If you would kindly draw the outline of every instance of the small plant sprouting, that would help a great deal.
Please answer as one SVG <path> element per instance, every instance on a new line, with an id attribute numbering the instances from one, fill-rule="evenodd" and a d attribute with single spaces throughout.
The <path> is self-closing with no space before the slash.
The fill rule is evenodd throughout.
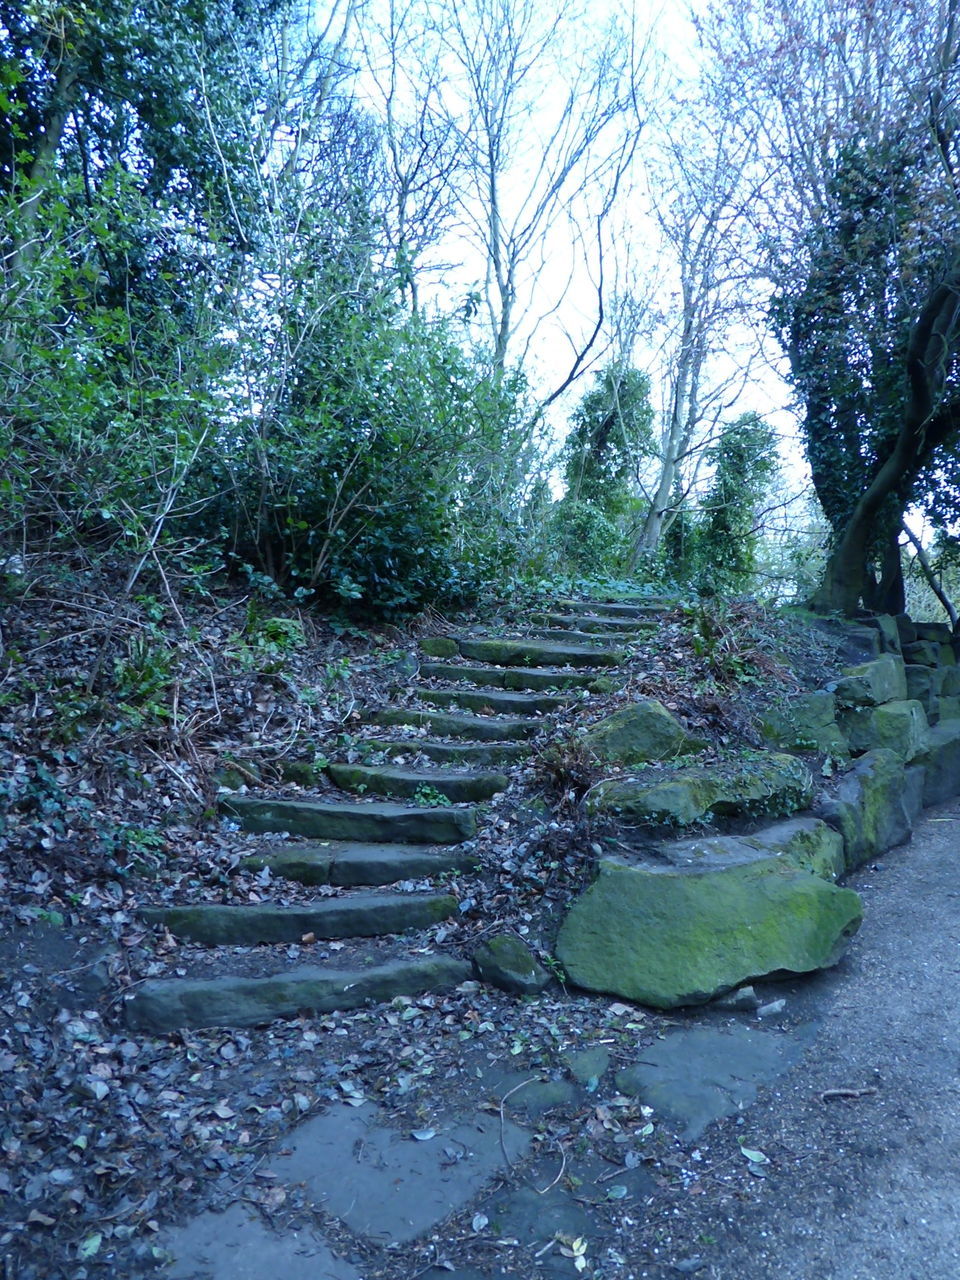
<path id="1" fill-rule="evenodd" d="M 436 788 L 429 784 L 421 784 L 414 793 L 414 801 L 418 804 L 429 807 L 441 807 L 448 804 L 448 799 Z"/>

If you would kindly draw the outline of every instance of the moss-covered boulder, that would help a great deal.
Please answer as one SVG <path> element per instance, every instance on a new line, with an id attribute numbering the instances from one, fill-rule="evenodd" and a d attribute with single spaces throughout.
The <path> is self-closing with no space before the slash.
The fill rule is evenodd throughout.
<path id="1" fill-rule="evenodd" d="M 771 861 L 700 872 L 631 866 L 613 859 L 601 862 L 599 878 L 572 907 L 560 930 L 555 950 L 571 981 L 583 988 L 613 994 L 660 1008 L 700 1004 L 747 981 L 764 976 L 810 972 L 836 963 L 862 919 L 861 901 L 853 891 L 840 888 L 820 876 Z"/>
<path id="2" fill-rule="evenodd" d="M 812 751 L 844 756 L 848 750 L 846 740 L 841 732 L 836 719 L 836 698 L 832 691 L 818 690 L 791 697 L 767 709 L 761 718 L 760 727 L 765 740 L 788 751 Z"/>
<path id="3" fill-rule="evenodd" d="M 584 736 L 584 743 L 600 761 L 630 765 L 666 760 L 701 750 L 705 744 L 688 734 L 676 718 L 658 701 L 651 699 L 641 699 L 594 725 Z"/>
<path id="4" fill-rule="evenodd" d="M 858 754 L 879 748 L 886 748 L 893 751 L 905 761 L 912 761 L 925 751 L 929 729 L 926 715 L 920 701 L 905 699 L 888 702 L 880 706 L 852 708 L 842 711 L 838 717 L 841 728 L 853 752 Z"/>
<path id="5" fill-rule="evenodd" d="M 762 816 L 778 817 L 787 815 L 808 806 L 813 794 L 813 781 L 809 770 L 797 757 L 779 753 L 765 753 L 734 765 L 688 768 L 657 780 L 641 778 L 607 779 L 593 787 L 587 802 L 590 813 L 615 815 L 628 820 L 677 827 L 689 826 L 714 814 L 733 817 Z"/>
<path id="6" fill-rule="evenodd" d="M 521 939 L 514 934 L 504 933 L 492 937 L 480 943 L 473 954 L 473 964 L 478 976 L 484 981 L 503 990 L 517 994 L 534 994 L 544 989 L 551 981 L 550 975 L 536 959 Z"/>
<path id="7" fill-rule="evenodd" d="M 888 749 L 876 749 L 865 754 L 840 778 L 834 793 L 820 797 L 814 810 L 842 836 L 845 868 L 850 870 L 860 866 L 909 838 L 916 806 L 914 779 L 908 779 L 902 757 Z"/>
<path id="8" fill-rule="evenodd" d="M 841 679 L 837 682 L 836 695 L 839 704 L 847 706 L 874 706 L 896 700 L 904 700 L 907 696 L 907 686 L 903 660 L 892 654 L 885 654 L 872 661 L 845 669 Z"/>

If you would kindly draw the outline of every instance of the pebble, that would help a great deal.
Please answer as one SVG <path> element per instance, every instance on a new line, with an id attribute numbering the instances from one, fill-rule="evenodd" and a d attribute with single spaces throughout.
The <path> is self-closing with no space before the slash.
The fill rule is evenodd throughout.
<path id="1" fill-rule="evenodd" d="M 745 986 L 717 998 L 713 1003 L 718 1008 L 737 1011 L 742 1010 L 753 1011 L 758 1009 L 760 1002 L 752 986 Z"/>
<path id="2" fill-rule="evenodd" d="M 757 1016 L 761 1018 L 775 1016 L 783 1012 L 786 1006 L 786 999 L 780 999 L 762 1006 L 757 1009 Z"/>

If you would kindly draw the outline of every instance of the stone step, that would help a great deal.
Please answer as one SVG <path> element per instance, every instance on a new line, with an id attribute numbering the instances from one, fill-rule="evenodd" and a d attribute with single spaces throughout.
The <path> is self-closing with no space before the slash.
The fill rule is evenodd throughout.
<path id="1" fill-rule="evenodd" d="M 392 757 L 420 753 L 435 761 L 454 764 L 492 765 L 517 763 L 529 757 L 533 748 L 525 743 L 507 742 L 444 742 L 418 738 L 392 740 L 384 739 L 367 739 L 365 744 Z"/>
<path id="2" fill-rule="evenodd" d="M 615 637 L 591 632 L 560 628 L 556 626 L 548 627 L 531 627 L 527 635 L 537 640 L 580 647 L 601 646 L 613 641 L 620 645 L 632 642 L 635 638 L 639 638 L 640 632 L 636 637 L 619 634 Z"/>
<path id="3" fill-rule="evenodd" d="M 565 613 L 581 614 L 587 612 L 596 615 L 603 615 L 615 618 L 639 619 L 652 618 L 674 607 L 674 602 L 661 598 L 652 597 L 646 600 L 634 602 L 605 602 L 577 600 L 558 600 L 554 608 Z"/>
<path id="4" fill-rule="evenodd" d="M 595 666 L 617 666 L 625 656 L 619 650 L 590 645 L 566 644 L 526 638 L 483 638 L 463 637 L 457 642 L 462 657 L 504 666 L 570 666 L 579 668 Z"/>
<path id="5" fill-rule="evenodd" d="M 483 713 L 540 716 L 568 705 L 576 699 L 576 695 L 535 693 L 494 689 L 479 689 L 463 688 L 441 689 L 419 687 L 416 691 L 421 700 L 443 707 L 452 706 Z"/>
<path id="6" fill-rule="evenodd" d="M 258 1026 L 278 1018 L 293 1018 L 302 1011 L 321 1013 L 358 1008 L 370 1003 L 389 1001 L 399 996 L 416 996 L 431 992 L 450 991 L 473 976 L 470 963 L 443 956 L 433 956 L 410 960 L 400 959 L 378 966 L 353 971 L 314 966 L 299 967 L 268 978 L 219 977 L 209 979 L 147 980 L 125 1003 L 125 1020 L 132 1030 L 161 1035 L 183 1028 Z"/>
<path id="7" fill-rule="evenodd" d="M 540 613 L 531 615 L 530 621 L 538 625 L 563 628 L 589 634 L 598 633 L 609 639 L 616 640 L 618 636 L 629 638 L 635 636 L 647 635 L 657 626 L 657 620 L 654 616 L 644 620 L 586 614 Z"/>
<path id="8" fill-rule="evenodd" d="M 442 712 L 419 707 L 387 707 L 381 709 L 371 717 L 371 723 L 382 725 L 425 727 L 440 735 L 484 742 L 523 740 L 532 737 L 542 729 L 541 721 L 513 717 L 481 716 L 464 713 Z"/>
<path id="9" fill-rule="evenodd" d="M 452 803 L 481 802 L 506 789 L 510 779 L 503 774 L 494 772 L 453 772 L 441 769 L 416 769 L 392 766 L 369 766 L 360 764 L 336 763 L 328 766 L 327 771 L 334 784 L 347 791 L 392 796 L 414 799 L 423 788 L 430 788 Z"/>
<path id="10" fill-rule="evenodd" d="M 272 851 L 246 857 L 240 860 L 239 869 L 257 873 L 268 867 L 273 876 L 309 885 L 371 886 L 395 883 L 401 880 L 427 878 L 470 868 L 477 863 L 476 856 L 457 846 L 434 847 L 427 845 L 327 841 L 323 842 L 283 845 Z"/>
<path id="11" fill-rule="evenodd" d="M 379 841 L 419 844 L 455 844 L 475 836 L 477 826 L 475 809 L 469 808 L 420 808 L 388 803 L 359 803 L 325 802 L 262 798 L 251 796 L 229 796 L 220 802 L 220 812 L 237 820 L 244 830 L 257 833 L 282 831 L 307 838 L 366 842 Z"/>
<path id="12" fill-rule="evenodd" d="M 440 662 L 426 662 L 420 665 L 420 676 L 451 682 L 461 681 L 478 686 L 518 690 L 557 690 L 587 688 L 595 678 L 592 672 L 547 668 L 501 668 L 490 666 L 474 666 Z"/>
<path id="13" fill-rule="evenodd" d="M 147 924 L 164 926 L 176 937 L 212 946 L 245 946 L 298 942 L 307 934 L 323 939 L 379 936 L 427 927 L 455 914 L 458 900 L 452 895 L 440 894 L 367 893 L 340 898 L 330 898 L 309 905 L 282 906 L 266 903 L 237 905 L 203 904 L 188 906 L 142 909 L 140 913 Z"/>

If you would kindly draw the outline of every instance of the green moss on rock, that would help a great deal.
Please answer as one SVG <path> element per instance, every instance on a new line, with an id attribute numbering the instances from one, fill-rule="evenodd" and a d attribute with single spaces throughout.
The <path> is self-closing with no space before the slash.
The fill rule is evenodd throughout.
<path id="1" fill-rule="evenodd" d="M 794 756 L 778 753 L 766 753 L 737 765 L 713 768 L 701 767 L 682 770 L 658 782 L 641 779 L 612 779 L 603 781 L 593 789 L 587 803 L 589 811 L 596 813 L 611 813 L 631 820 L 682 827 L 702 820 L 712 813 L 728 816 L 784 816 L 803 808 L 810 802 L 813 792 L 813 779 L 807 767 Z"/>
<path id="2" fill-rule="evenodd" d="M 853 708 L 840 713 L 840 724 L 853 752 L 861 753 L 880 748 L 890 749 L 909 763 L 927 749 L 928 721 L 922 705 L 918 701 L 906 699 L 888 702 L 876 707 Z"/>
<path id="3" fill-rule="evenodd" d="M 859 896 L 811 873 L 777 865 L 745 866 L 699 873 L 639 868 L 608 860 L 601 862 L 599 878 L 575 904 L 560 929 L 556 951 L 572 982 L 587 989 L 613 994 L 660 1008 L 699 1004 L 746 981 L 771 974 L 808 972 L 835 964 L 863 918 Z"/>
<path id="4" fill-rule="evenodd" d="M 660 702 L 652 699 L 641 699 L 596 724 L 584 737 L 585 744 L 601 761 L 631 765 L 670 759 L 702 749 L 705 744 L 687 733 L 683 727 Z"/>

